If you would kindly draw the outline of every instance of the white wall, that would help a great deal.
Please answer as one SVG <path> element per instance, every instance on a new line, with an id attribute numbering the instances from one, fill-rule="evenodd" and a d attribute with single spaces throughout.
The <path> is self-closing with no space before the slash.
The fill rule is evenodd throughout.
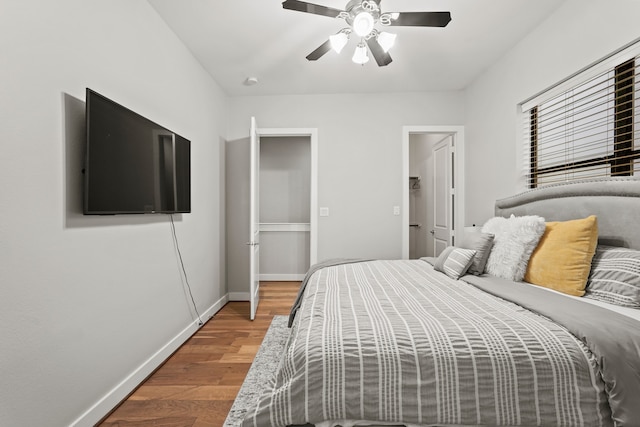
<path id="1" fill-rule="evenodd" d="M 393 216 L 393 206 L 402 206 L 402 191 L 406 184 L 402 178 L 402 127 L 413 125 L 461 125 L 464 121 L 464 96 L 462 92 L 320 95 L 242 97 L 230 99 L 229 140 L 239 140 L 248 137 L 249 116 L 256 116 L 260 128 L 318 128 L 319 207 L 329 207 L 330 217 L 319 217 L 318 238 L 318 261 L 335 257 L 400 258 L 402 253 L 401 216 Z"/>
<path id="2" fill-rule="evenodd" d="M 637 19 L 640 14 L 640 2 L 636 0 L 567 0 L 556 12 L 474 82 L 466 91 L 466 167 L 466 219 L 468 224 L 475 223 L 480 225 L 493 215 L 493 203 L 495 199 L 505 197 L 522 191 L 525 187 L 521 180 L 522 162 L 522 138 L 519 126 L 518 104 L 632 41 L 638 37 Z"/>
<path id="3" fill-rule="evenodd" d="M 224 173 L 222 136 L 226 134 L 226 97 L 145 0 L 88 1 L 84 0 L 8 0 L 0 5 L 0 143 L 3 151 L 0 157 L 0 355 L 0 426 L 66 426 L 97 404 L 78 425 L 92 425 L 136 384 L 168 352 L 194 329 L 194 314 L 182 282 L 167 216 L 82 217 L 81 210 L 81 174 L 84 138 L 84 87 L 89 87 L 192 140 L 192 213 L 176 216 L 177 235 L 198 310 L 203 313 L 222 300 L 227 291 L 224 284 L 224 208 L 221 198 Z"/>

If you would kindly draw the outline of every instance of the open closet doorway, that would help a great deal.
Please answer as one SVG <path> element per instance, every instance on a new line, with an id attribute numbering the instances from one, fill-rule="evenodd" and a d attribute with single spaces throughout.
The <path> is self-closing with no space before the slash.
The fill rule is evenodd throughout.
<path id="1" fill-rule="evenodd" d="M 425 256 L 437 256 L 447 245 L 455 245 L 456 238 L 461 235 L 464 225 L 464 128 L 460 126 L 413 126 L 403 128 L 403 187 L 402 194 L 403 206 L 402 229 L 402 258 L 407 259 L 415 259 Z"/>
<path id="2" fill-rule="evenodd" d="M 309 266 L 317 263 L 318 232 L 318 137 L 316 128 L 259 128 L 256 124 L 253 118 L 248 137 L 225 142 L 225 213 L 227 285 L 229 301 L 251 301 L 250 317 L 254 319 L 259 300 L 260 281 L 300 281 Z M 299 174 L 305 174 L 305 179 L 298 179 Z"/>
<path id="3" fill-rule="evenodd" d="M 261 245 L 259 281 L 301 281 L 309 267 L 317 262 L 317 131 L 313 129 L 280 129 L 258 128 L 258 135 L 260 142 L 260 168 L 259 172 L 260 190 L 260 209 L 259 226 L 261 238 Z"/>

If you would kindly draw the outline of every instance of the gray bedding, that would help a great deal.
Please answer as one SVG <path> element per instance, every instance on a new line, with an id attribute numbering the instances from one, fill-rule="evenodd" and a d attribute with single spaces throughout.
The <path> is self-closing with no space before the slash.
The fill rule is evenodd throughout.
<path id="1" fill-rule="evenodd" d="M 288 327 L 291 327 L 302 302 L 302 298 L 306 289 L 309 280 L 315 272 L 323 268 L 337 265 L 367 261 L 364 259 L 335 258 L 337 259 L 331 259 L 312 265 L 305 275 L 301 283 L 296 299 L 293 304 L 290 313 L 288 321 Z"/>
<path id="2" fill-rule="evenodd" d="M 617 426 L 640 426 L 640 326 L 637 321 L 618 313 L 559 294 L 550 294 L 547 290 L 522 282 L 517 283 L 489 276 L 478 277 L 465 276 L 464 280 L 487 292 L 508 300 L 548 318 L 561 325 L 584 343 L 597 358 L 600 374 L 605 382 L 613 419 Z"/>
<path id="3" fill-rule="evenodd" d="M 522 425 L 613 426 L 598 363 L 614 363 L 614 359 L 593 354 L 583 342 L 593 344 L 586 330 L 580 340 L 565 328 L 546 318 L 466 283 L 448 278 L 423 261 L 392 261 L 372 261 L 335 265 L 317 270 L 310 276 L 292 326 L 292 332 L 273 385 L 243 422 L 243 426 L 279 426 L 313 424 L 328 420 L 361 420 L 423 425 Z M 611 379 L 604 370 L 606 384 L 614 393 L 625 388 L 622 378 Z M 637 409 L 630 407 L 616 412 L 621 425 L 634 425 L 627 422 Z M 550 293 L 526 296 L 526 300 L 537 299 L 542 307 L 550 302 Z M 584 312 L 570 313 L 571 306 L 559 302 L 567 317 L 584 318 Z M 622 392 L 619 403 L 627 405 Z"/>

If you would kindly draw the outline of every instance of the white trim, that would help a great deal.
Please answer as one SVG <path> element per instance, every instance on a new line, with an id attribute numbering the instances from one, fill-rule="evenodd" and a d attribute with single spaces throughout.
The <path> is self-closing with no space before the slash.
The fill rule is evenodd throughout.
<path id="1" fill-rule="evenodd" d="M 410 134 L 419 133 L 446 133 L 454 135 L 455 153 L 455 171 L 456 187 L 455 185 L 456 198 L 454 229 L 453 235 L 457 243 L 461 239 L 464 228 L 465 210 L 465 126 L 453 125 L 450 126 L 403 126 L 402 131 L 402 188 L 401 192 L 402 198 L 402 220 L 401 222 L 402 258 L 408 260 L 409 256 L 409 168 L 409 138 Z"/>
<path id="2" fill-rule="evenodd" d="M 574 87 L 595 77 L 640 54 L 640 37 L 630 43 L 582 69 L 557 83 L 529 98 L 521 103 L 521 111 L 527 111 L 535 106 L 548 100 Z"/>
<path id="3" fill-rule="evenodd" d="M 317 264 L 318 240 L 318 132 L 317 128 L 257 128 L 258 136 L 308 136 L 310 140 L 311 161 L 310 170 L 311 175 L 310 202 L 310 265 Z"/>
<path id="4" fill-rule="evenodd" d="M 85 412 L 69 425 L 72 427 L 88 427 L 93 426 L 112 410 L 134 390 L 196 332 L 201 327 L 197 324 L 200 320 L 196 319 L 188 325 L 179 333 L 157 351 Z M 228 295 L 224 295 L 210 307 L 202 313 L 201 318 L 205 322 L 212 318 L 229 300 Z"/>
<path id="5" fill-rule="evenodd" d="M 305 276 L 304 272 L 303 274 L 260 274 L 260 281 L 302 281 Z"/>
<path id="6" fill-rule="evenodd" d="M 228 300 L 231 301 L 249 301 L 250 299 L 250 292 L 229 292 L 228 295 Z"/>

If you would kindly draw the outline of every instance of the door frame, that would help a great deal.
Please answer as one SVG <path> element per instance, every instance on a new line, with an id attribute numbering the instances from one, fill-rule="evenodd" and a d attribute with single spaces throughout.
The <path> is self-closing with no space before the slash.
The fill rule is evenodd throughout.
<path id="1" fill-rule="evenodd" d="M 465 194 L 464 190 L 465 184 L 465 131 L 464 126 L 456 125 L 432 126 L 402 126 L 402 188 L 401 192 L 402 198 L 402 217 L 401 224 L 402 230 L 401 235 L 402 259 L 409 259 L 410 240 L 409 235 L 409 178 L 410 174 L 409 161 L 409 142 L 411 134 L 442 133 L 453 135 L 454 145 L 452 152 L 454 156 L 454 172 L 455 186 L 450 195 L 454 197 L 453 217 L 453 235 L 455 243 L 460 240 L 464 231 L 465 213 Z"/>
<path id="2" fill-rule="evenodd" d="M 311 157 L 310 170 L 310 261 L 310 266 L 317 264 L 318 240 L 318 132 L 317 128 L 262 128 L 258 127 L 257 132 L 258 138 L 263 137 L 287 137 L 298 136 L 310 138 L 310 153 Z"/>

